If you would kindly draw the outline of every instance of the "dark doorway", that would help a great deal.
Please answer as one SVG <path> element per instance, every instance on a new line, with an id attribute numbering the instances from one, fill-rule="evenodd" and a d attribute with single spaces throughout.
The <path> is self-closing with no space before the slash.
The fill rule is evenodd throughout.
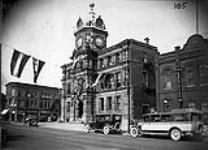
<path id="1" fill-rule="evenodd" d="M 78 118 L 81 118 L 83 114 L 83 102 L 81 101 L 79 101 L 78 106 L 79 113 L 78 114 Z"/>

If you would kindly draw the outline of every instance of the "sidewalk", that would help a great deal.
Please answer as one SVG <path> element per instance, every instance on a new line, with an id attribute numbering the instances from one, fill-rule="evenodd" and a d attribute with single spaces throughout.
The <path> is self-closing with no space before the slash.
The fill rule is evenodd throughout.
<path id="1" fill-rule="evenodd" d="M 65 123 L 49 122 L 39 122 L 38 124 L 40 128 L 47 128 L 60 129 L 67 130 L 80 131 L 84 131 L 84 124 L 80 124 L 76 123 L 78 124 L 72 123 L 74 124 L 69 123 Z"/>

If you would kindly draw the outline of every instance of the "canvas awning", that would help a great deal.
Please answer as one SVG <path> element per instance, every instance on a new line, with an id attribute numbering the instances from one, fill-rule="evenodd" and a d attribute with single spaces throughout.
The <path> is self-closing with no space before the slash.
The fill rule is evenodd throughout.
<path id="1" fill-rule="evenodd" d="M 9 109 L 8 107 L 8 109 L 4 109 L 1 113 L 1 115 L 6 115 L 4 114 L 8 113 Z"/>

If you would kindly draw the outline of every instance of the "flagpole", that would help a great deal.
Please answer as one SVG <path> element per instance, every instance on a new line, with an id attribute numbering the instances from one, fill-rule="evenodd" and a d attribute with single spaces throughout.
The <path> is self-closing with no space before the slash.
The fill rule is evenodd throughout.
<path id="1" fill-rule="evenodd" d="M 196 34 L 199 34 L 199 4 L 198 0 L 194 1 L 197 3 L 195 3 L 196 7 Z"/>

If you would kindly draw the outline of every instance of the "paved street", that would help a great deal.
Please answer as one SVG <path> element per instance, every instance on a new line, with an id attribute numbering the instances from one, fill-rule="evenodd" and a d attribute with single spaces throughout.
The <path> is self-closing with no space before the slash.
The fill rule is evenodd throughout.
<path id="1" fill-rule="evenodd" d="M 179 142 L 174 142 L 169 139 L 165 138 L 137 138 L 135 139 L 128 136 L 118 135 L 114 134 L 108 135 L 104 135 L 100 133 L 94 133 L 86 134 L 82 132 L 56 129 L 37 127 L 29 127 L 11 124 L 6 124 L 8 131 L 9 137 L 8 135 L 8 139 L 7 146 L 3 149 L 8 150 L 60 150 L 106 150 L 145 150 L 187 150 L 185 149 L 192 150 L 203 150 L 207 149 L 208 143 L 203 141 L 203 139 L 197 140 L 183 140 Z"/>

